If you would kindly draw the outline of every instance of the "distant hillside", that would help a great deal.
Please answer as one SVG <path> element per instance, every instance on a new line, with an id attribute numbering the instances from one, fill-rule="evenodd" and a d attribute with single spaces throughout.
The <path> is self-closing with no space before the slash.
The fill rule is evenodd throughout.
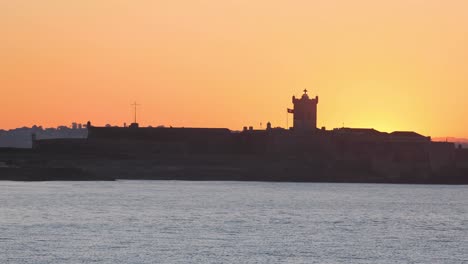
<path id="1" fill-rule="evenodd" d="M 25 127 L 8 130 L 0 130 L 0 147 L 27 148 L 32 148 L 32 134 L 36 135 L 37 139 L 67 138 L 87 138 L 87 129 L 81 125 L 75 124 L 71 126 L 73 127 L 61 126 L 54 128 L 42 128 L 42 126 Z"/>

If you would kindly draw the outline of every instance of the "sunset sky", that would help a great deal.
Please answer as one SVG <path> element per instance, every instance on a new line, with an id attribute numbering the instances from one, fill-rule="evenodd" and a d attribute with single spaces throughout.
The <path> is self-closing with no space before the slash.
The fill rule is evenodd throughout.
<path id="1" fill-rule="evenodd" d="M 96 125 L 131 123 L 133 117 L 132 102 L 139 102 L 139 125 L 156 125 L 195 127 L 226 127 L 238 130 L 251 125 L 256 127 L 269 121 L 275 126 L 286 127 L 286 108 L 292 108 L 291 96 L 300 96 L 304 88 L 320 98 L 318 109 L 318 126 L 330 129 L 340 126 L 374 128 L 382 131 L 413 130 L 426 135 L 468 137 L 468 0 L 397 0 L 387 1 L 365 0 L 287 1 L 261 0 L 211 1 L 103 0 L 64 1 L 60 0 L 0 0 L 0 129 L 34 125 L 53 126 L 91 120 Z"/>

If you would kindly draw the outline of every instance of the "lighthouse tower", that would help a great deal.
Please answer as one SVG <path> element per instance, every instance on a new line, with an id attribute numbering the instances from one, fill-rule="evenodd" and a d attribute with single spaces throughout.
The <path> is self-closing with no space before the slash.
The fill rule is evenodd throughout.
<path id="1" fill-rule="evenodd" d="M 303 94 L 301 98 L 295 98 L 295 96 L 292 97 L 292 101 L 294 105 L 294 108 L 292 112 L 294 116 L 294 122 L 293 126 L 295 131 L 311 131 L 317 129 L 317 113 L 318 95 L 314 98 L 309 98 L 307 89 L 305 89 Z"/>

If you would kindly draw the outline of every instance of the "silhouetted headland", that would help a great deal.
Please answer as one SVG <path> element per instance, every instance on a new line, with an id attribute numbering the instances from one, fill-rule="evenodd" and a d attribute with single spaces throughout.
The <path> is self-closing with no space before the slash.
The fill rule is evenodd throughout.
<path id="1" fill-rule="evenodd" d="M 431 138 L 412 132 L 401 131 L 386 133 L 372 129 L 350 128 L 341 128 L 330 130 L 316 128 L 318 97 L 310 98 L 305 89 L 301 98 L 292 97 L 294 108 L 286 110 L 293 115 L 293 128 L 275 128 L 268 122 L 266 129 L 258 130 L 246 126 L 242 131 L 233 131 L 223 128 L 203 128 L 139 127 L 136 120 L 128 127 L 97 127 L 88 122 L 87 127 L 88 133 L 87 138 L 61 139 L 39 139 L 32 135 L 32 150 L 0 149 L 0 170 L 7 171 L 0 178 L 9 180 L 48 179 L 143 179 L 166 180 L 219 180 L 318 182 L 401 183 L 436 184 L 468 184 L 468 150 L 447 142 L 433 142 Z"/>

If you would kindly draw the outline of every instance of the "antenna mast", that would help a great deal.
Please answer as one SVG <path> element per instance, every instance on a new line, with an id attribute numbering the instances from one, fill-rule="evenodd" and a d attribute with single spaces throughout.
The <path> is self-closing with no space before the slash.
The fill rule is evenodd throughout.
<path id="1" fill-rule="evenodd" d="M 140 106 L 140 104 L 137 104 L 135 101 L 132 105 L 134 108 L 134 123 L 137 123 L 137 106 Z"/>

